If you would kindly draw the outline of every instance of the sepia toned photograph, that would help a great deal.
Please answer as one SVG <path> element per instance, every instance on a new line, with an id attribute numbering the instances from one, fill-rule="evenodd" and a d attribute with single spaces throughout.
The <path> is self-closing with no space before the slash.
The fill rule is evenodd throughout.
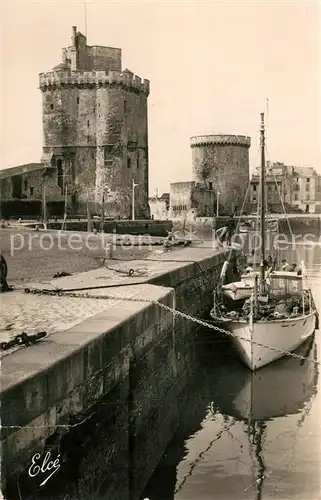
<path id="1" fill-rule="evenodd" d="M 138 0 L 0 0 L 0 120 L 1 124 L 0 199 L 0 500 L 321 500 L 321 345 L 319 323 L 321 307 L 321 1 Z"/>

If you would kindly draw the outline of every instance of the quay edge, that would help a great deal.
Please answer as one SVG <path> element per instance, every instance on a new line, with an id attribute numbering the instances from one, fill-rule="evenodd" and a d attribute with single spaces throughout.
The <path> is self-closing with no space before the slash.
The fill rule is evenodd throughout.
<path id="1" fill-rule="evenodd" d="M 17 483 L 24 499 L 35 498 L 41 481 L 27 475 L 33 454 L 51 451 L 54 459 L 60 452 L 62 469 L 42 488 L 47 500 L 60 498 L 62 486 L 70 499 L 89 499 L 101 498 L 102 492 L 110 499 L 137 500 L 177 428 L 179 407 L 178 402 L 179 395 L 193 371 L 194 342 L 197 325 L 181 317 L 173 317 L 171 312 L 151 303 L 119 301 L 111 304 L 106 310 L 64 332 L 52 333 L 38 344 L 17 351 L 3 358 L 2 363 L 1 411 L 2 421 L 2 492 L 7 500 L 17 498 Z M 196 317 L 201 317 L 212 307 L 212 292 L 226 257 L 225 253 L 211 249 L 190 247 L 169 252 L 157 261 L 137 261 L 141 265 L 150 266 L 151 272 L 137 287 L 130 285 L 130 277 L 126 287 L 104 290 L 108 294 L 132 295 L 158 301 Z M 69 289 L 79 275 L 53 280 L 54 285 Z M 103 269 L 83 273 L 86 283 L 91 273 L 103 275 Z M 239 254 L 235 249 L 231 262 L 231 272 Z"/>

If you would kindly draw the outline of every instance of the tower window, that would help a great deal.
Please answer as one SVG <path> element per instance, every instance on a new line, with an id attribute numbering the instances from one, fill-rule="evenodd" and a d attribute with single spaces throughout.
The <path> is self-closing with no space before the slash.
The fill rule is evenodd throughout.
<path id="1" fill-rule="evenodd" d="M 62 161 L 59 157 L 59 159 L 57 159 L 57 173 L 58 177 L 57 182 L 58 180 L 58 185 L 61 189 L 61 194 L 63 194 L 63 174 Z"/>
<path id="2" fill-rule="evenodd" d="M 111 146 L 107 146 L 106 148 L 105 146 L 104 157 L 104 164 L 107 165 L 112 165 L 113 161 L 113 152 L 114 154 L 113 147 Z"/>
<path id="3" fill-rule="evenodd" d="M 77 97 L 77 104 L 79 104 L 79 97 Z"/>
<path id="4" fill-rule="evenodd" d="M 213 188 L 213 183 L 211 182 L 209 182 L 209 190 L 212 190 Z"/>
<path id="5" fill-rule="evenodd" d="M 131 160 L 128 156 L 127 161 L 127 168 L 131 168 Z"/>
<path id="6" fill-rule="evenodd" d="M 93 108 L 93 113 L 96 113 L 96 108 Z"/>
<path id="7" fill-rule="evenodd" d="M 52 110 L 53 110 L 54 107 L 52 103 L 50 106 L 51 111 Z"/>
<path id="8" fill-rule="evenodd" d="M 34 188 L 32 187 L 30 187 L 30 196 L 33 196 L 34 192 Z"/>

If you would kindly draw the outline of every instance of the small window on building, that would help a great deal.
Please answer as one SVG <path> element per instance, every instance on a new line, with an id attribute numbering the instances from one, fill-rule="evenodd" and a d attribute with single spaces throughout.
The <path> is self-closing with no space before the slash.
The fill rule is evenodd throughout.
<path id="1" fill-rule="evenodd" d="M 253 185 L 253 191 L 256 192 L 257 190 L 257 186 L 255 185 Z"/>
<path id="2" fill-rule="evenodd" d="M 53 110 L 54 107 L 52 103 L 50 106 L 51 111 L 52 110 Z"/>
<path id="3" fill-rule="evenodd" d="M 90 124 L 88 119 L 87 123 L 87 127 L 89 127 L 89 123 Z"/>
<path id="4" fill-rule="evenodd" d="M 77 106 L 79 103 L 79 97 L 77 97 Z"/>
<path id="5" fill-rule="evenodd" d="M 93 108 L 93 112 L 95 115 L 96 111 L 96 108 Z"/>
<path id="6" fill-rule="evenodd" d="M 92 159 L 94 159 L 94 153 L 92 153 Z"/>
<path id="7" fill-rule="evenodd" d="M 308 184 L 310 182 L 310 178 L 307 178 L 306 181 Z"/>
<path id="8" fill-rule="evenodd" d="M 256 196 L 253 196 L 253 202 L 256 202 L 257 200 Z"/>
<path id="9" fill-rule="evenodd" d="M 212 190 L 213 188 L 213 183 L 211 182 L 209 182 L 209 190 Z"/>
<path id="10" fill-rule="evenodd" d="M 127 168 L 131 168 L 131 160 L 128 156 L 127 161 Z"/>
<path id="11" fill-rule="evenodd" d="M 124 100 L 124 111 L 126 114 L 127 110 L 127 100 Z"/>
<path id="12" fill-rule="evenodd" d="M 28 182 L 26 178 L 24 181 L 24 190 L 26 191 L 28 188 Z"/>
<path id="13" fill-rule="evenodd" d="M 112 165 L 113 161 L 113 151 L 114 151 L 112 146 L 106 146 L 104 152 L 104 164 L 107 165 Z"/>
<path id="14" fill-rule="evenodd" d="M 32 187 L 30 187 L 30 196 L 33 196 L 34 192 L 34 188 Z"/>
<path id="15" fill-rule="evenodd" d="M 298 195 L 296 192 L 294 195 L 294 200 L 297 201 L 298 201 Z"/>

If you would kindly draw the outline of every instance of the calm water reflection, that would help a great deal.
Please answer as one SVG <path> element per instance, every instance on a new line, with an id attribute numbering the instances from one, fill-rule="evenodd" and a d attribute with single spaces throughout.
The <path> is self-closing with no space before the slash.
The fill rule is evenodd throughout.
<path id="1" fill-rule="evenodd" d="M 226 339 L 213 339 L 208 332 L 202 332 L 198 347 L 198 355 L 200 366 L 196 375 L 181 396 L 179 428 L 142 496 L 151 500 L 224 500 L 247 499 L 252 500 L 285 499 L 316 500 L 321 499 L 321 433 L 320 424 L 321 410 L 319 365 L 313 361 L 321 361 L 320 331 L 316 331 L 315 339 L 309 341 L 297 351 L 310 359 L 304 362 L 291 358 L 282 359 L 254 374 L 250 373 L 238 360 Z M 317 246 L 308 248 L 297 247 L 297 259 L 287 251 L 287 258 L 292 261 L 304 258 L 310 274 L 316 302 L 321 312 L 321 248 Z"/>

